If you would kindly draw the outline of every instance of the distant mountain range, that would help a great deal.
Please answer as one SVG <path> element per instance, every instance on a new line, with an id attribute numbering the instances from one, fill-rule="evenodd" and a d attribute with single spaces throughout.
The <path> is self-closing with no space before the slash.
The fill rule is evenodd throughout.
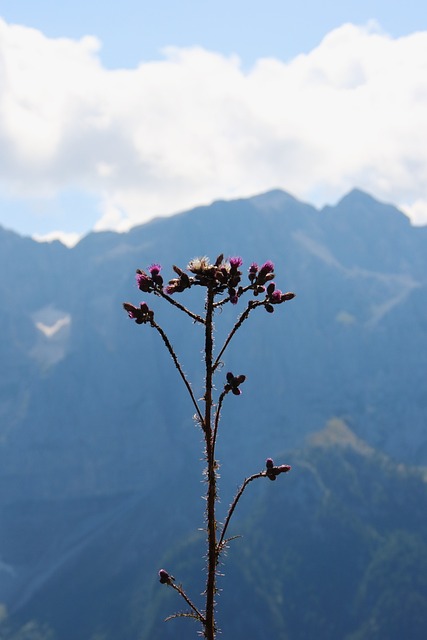
<path id="1" fill-rule="evenodd" d="M 199 542 L 191 537 L 202 524 L 200 435 L 192 423 L 192 407 L 161 341 L 150 328 L 129 321 L 120 303 L 147 301 L 155 310 L 157 320 L 169 334 L 197 394 L 202 391 L 201 336 L 192 322 L 158 300 L 150 300 L 135 287 L 134 271 L 160 261 L 166 278 L 173 277 L 172 263 L 184 268 L 194 256 L 241 255 L 245 263 L 274 261 L 277 287 L 296 292 L 297 298 L 270 315 L 258 309 L 238 334 L 224 357 L 225 369 L 247 375 L 243 395 L 226 405 L 220 428 L 221 493 L 224 510 L 243 477 L 261 469 L 268 455 L 294 466 L 285 482 L 255 489 L 240 509 L 235 527 L 245 529 L 244 540 L 234 542 L 226 564 L 222 602 L 224 637 L 293 640 L 314 637 L 341 640 L 425 638 L 427 601 L 425 533 L 427 518 L 424 472 L 427 462 L 427 227 L 413 227 L 403 213 L 355 189 L 334 206 L 318 210 L 278 190 L 244 200 L 222 201 L 169 218 L 156 219 L 125 234 L 92 233 L 71 250 L 56 242 L 43 245 L 0 228 L 0 601 L 6 605 L 0 640 L 132 640 L 192 637 L 192 628 L 179 620 L 163 625 L 162 616 L 180 607 L 156 582 L 156 571 L 165 560 L 179 566 L 191 582 L 200 581 Z M 217 316 L 218 345 L 233 325 L 233 316 L 244 308 L 238 305 Z M 405 594 L 396 581 L 392 563 L 396 563 L 413 587 Z M 196 307 L 201 304 L 191 293 L 178 298 Z M 411 635 L 401 632 L 411 619 Z"/>

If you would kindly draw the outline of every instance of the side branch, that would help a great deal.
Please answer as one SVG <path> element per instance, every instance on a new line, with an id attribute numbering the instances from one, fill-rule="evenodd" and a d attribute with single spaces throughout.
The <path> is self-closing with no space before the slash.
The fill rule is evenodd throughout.
<path id="1" fill-rule="evenodd" d="M 180 585 L 178 585 L 171 581 L 167 584 L 177 591 L 186 602 L 195 614 L 194 616 L 204 625 L 206 621 L 202 614 L 192 602 L 186 594 Z M 170 616 L 167 620 L 171 618 L 176 616 Z M 184 614 L 177 614 L 180 615 L 186 615 Z"/>
<path id="2" fill-rule="evenodd" d="M 230 302 L 230 296 L 227 296 L 221 300 L 214 303 L 214 308 L 220 307 L 229 302 Z M 253 284 L 250 284 L 245 287 L 239 288 L 239 297 L 243 295 L 245 293 L 250 290 L 253 290 L 254 288 Z"/>
<path id="3" fill-rule="evenodd" d="M 252 310 L 258 306 L 261 306 L 265 303 L 262 301 L 257 301 L 249 300 L 247 308 L 243 312 L 234 326 L 227 338 L 216 359 L 213 365 L 213 371 L 215 371 L 218 366 L 222 356 L 224 353 L 228 345 L 237 331 L 243 323 L 247 318 Z"/>
<path id="4" fill-rule="evenodd" d="M 223 401 L 227 393 L 226 391 L 222 391 L 219 397 L 218 404 L 216 410 L 215 416 L 214 427 L 212 438 L 212 452 L 213 458 L 215 455 L 215 449 L 218 429 L 220 417 Z"/>
<path id="5" fill-rule="evenodd" d="M 262 471 L 249 477 L 245 479 L 242 485 L 236 495 L 230 507 L 225 521 L 222 530 L 221 535 L 219 539 L 217 547 L 218 555 L 221 551 L 222 545 L 223 547 L 226 532 L 230 521 L 237 504 L 241 497 L 248 484 L 252 481 L 258 478 L 263 477 L 267 475 L 266 471 Z"/>
<path id="6" fill-rule="evenodd" d="M 178 360 L 174 350 L 167 336 L 161 327 L 153 320 L 151 320 L 151 326 L 157 330 L 161 337 L 166 347 L 169 352 L 176 367 L 187 389 L 197 413 L 197 415 L 201 425 L 203 426 L 204 422 L 204 419 L 196 400 L 190 384 L 187 379 Z"/>
<path id="7" fill-rule="evenodd" d="M 203 324 L 205 324 L 205 319 L 188 309 L 173 298 L 167 294 L 160 288 L 155 290 L 155 294 L 158 295 L 167 301 L 172 305 L 176 307 L 192 318 L 196 322 Z"/>

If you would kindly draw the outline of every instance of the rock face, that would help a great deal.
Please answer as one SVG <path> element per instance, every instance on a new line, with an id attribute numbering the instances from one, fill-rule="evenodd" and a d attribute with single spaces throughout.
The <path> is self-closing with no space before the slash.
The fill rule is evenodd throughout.
<path id="1" fill-rule="evenodd" d="M 128 548 L 115 555 L 116 577 L 139 556 L 136 549 L 149 543 L 150 551 L 143 558 L 150 570 L 166 547 L 158 541 L 175 541 L 200 525 L 200 436 L 192 422 L 193 408 L 157 335 L 148 327 L 129 322 L 120 303 L 149 301 L 161 326 L 168 332 L 197 394 L 201 391 L 203 337 L 190 320 L 136 290 L 133 272 L 159 261 L 167 278 L 172 276 L 171 263 L 184 267 L 195 255 L 241 255 L 245 263 L 274 261 L 277 287 L 297 292 L 297 298 L 268 315 L 260 308 L 236 336 L 224 358 L 225 368 L 246 374 L 244 394 L 227 404 L 221 425 L 220 455 L 224 505 L 244 475 L 259 469 L 266 457 L 302 446 L 305 438 L 336 417 L 344 419 L 357 439 L 405 464 L 427 465 L 427 294 L 427 228 L 414 228 L 402 213 L 355 189 L 338 204 L 319 211 L 278 190 L 242 201 L 220 202 L 166 219 L 159 219 L 124 234 L 105 233 L 89 235 L 71 250 L 58 243 L 40 244 L 0 229 L 0 364 L 0 596 L 10 612 L 49 619 L 53 584 L 61 584 L 61 572 L 100 540 L 100 549 L 115 542 L 104 534 L 130 519 L 135 527 Z M 238 305 L 217 317 L 218 346 L 233 325 L 233 315 L 244 308 Z M 181 298 L 196 308 L 202 304 L 192 294 Z M 89 628 L 79 638 L 89 640 L 97 629 Z M 173 504 L 165 522 L 160 507 Z M 150 581 L 146 574 L 139 581 L 133 574 L 135 585 Z M 231 452 L 238 465 L 226 464 Z M 70 599 L 78 586 L 72 581 Z"/>

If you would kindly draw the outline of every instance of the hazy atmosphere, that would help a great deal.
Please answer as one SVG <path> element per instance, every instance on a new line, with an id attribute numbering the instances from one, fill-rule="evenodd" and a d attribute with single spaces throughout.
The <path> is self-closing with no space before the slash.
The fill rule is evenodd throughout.
<path id="1" fill-rule="evenodd" d="M 188 1 L 54 2 L 46 0 L 0 1 L 0 640 L 327 640 L 426 640 L 427 628 L 427 14 L 424 1 Z"/>

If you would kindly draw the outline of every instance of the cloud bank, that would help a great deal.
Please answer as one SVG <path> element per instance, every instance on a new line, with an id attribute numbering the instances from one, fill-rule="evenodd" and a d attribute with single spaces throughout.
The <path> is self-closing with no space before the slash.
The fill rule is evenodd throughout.
<path id="1" fill-rule="evenodd" d="M 188 49 L 167 48 L 161 61 L 141 63 L 136 69 L 108 70 L 101 65 L 99 40 L 89 36 L 80 40 L 52 39 L 33 29 L 0 21 L 0 192 L 10 197 L 49 199 L 65 189 L 76 188 L 97 196 L 100 214 L 95 229 L 125 230 L 158 215 L 165 215 L 216 199 L 249 196 L 277 186 L 318 205 L 334 201 L 355 186 L 402 207 L 416 224 L 427 224 L 427 31 L 393 39 L 374 25 L 359 27 L 348 23 L 328 34 L 315 50 L 286 62 L 275 59 L 261 59 L 249 70 L 242 70 L 238 57 L 229 57 L 197 47 Z"/>

